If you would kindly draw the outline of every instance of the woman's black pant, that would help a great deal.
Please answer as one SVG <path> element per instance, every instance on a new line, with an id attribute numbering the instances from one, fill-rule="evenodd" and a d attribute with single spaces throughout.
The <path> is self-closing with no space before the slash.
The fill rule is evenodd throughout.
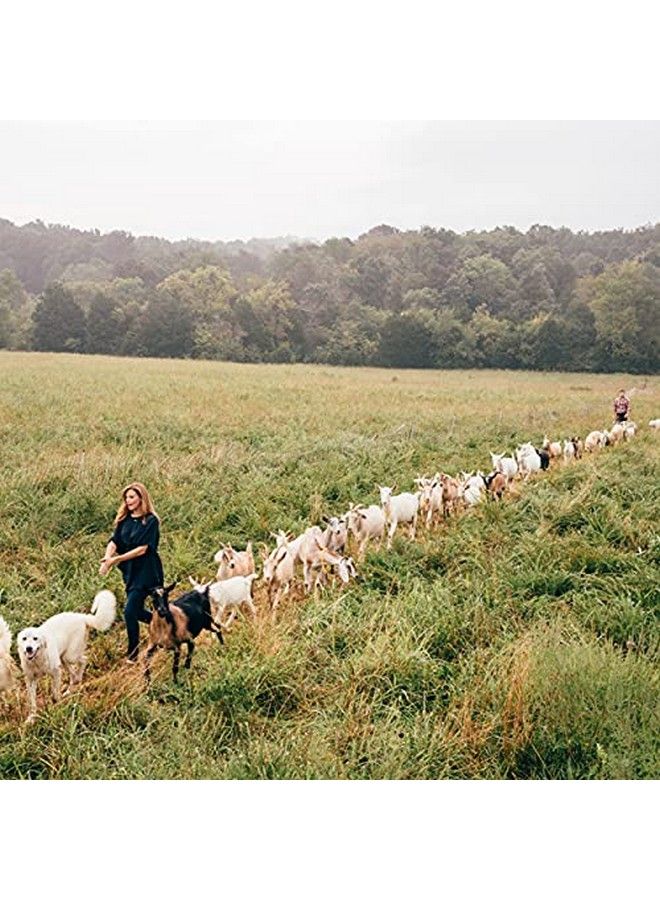
<path id="1" fill-rule="evenodd" d="M 128 640 L 128 657 L 132 659 L 136 659 L 138 654 L 139 638 L 139 622 L 150 623 L 152 617 L 152 613 L 144 607 L 144 602 L 149 594 L 149 588 L 141 587 L 135 587 L 133 588 L 127 588 L 127 600 L 124 609 L 124 616 L 126 625 Z"/>

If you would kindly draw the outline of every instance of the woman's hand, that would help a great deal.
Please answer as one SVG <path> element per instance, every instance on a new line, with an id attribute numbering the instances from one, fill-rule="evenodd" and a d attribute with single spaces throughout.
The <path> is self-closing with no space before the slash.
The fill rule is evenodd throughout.
<path id="1" fill-rule="evenodd" d="M 99 575 L 103 576 L 107 575 L 115 560 L 115 559 L 111 557 L 102 559 L 99 569 Z"/>

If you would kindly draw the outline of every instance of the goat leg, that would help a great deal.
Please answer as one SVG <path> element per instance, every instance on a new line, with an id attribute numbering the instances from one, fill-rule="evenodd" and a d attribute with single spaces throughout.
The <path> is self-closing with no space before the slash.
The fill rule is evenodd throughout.
<path id="1" fill-rule="evenodd" d="M 192 660 L 192 656 L 194 652 L 194 643 L 191 639 L 186 641 L 187 649 L 187 653 L 184 665 L 186 669 L 190 669 Z"/>
<path id="2" fill-rule="evenodd" d="M 144 677 L 148 685 L 151 681 L 150 664 L 150 660 L 153 655 L 157 649 L 157 645 L 154 644 L 148 647 L 145 656 L 145 662 Z"/>

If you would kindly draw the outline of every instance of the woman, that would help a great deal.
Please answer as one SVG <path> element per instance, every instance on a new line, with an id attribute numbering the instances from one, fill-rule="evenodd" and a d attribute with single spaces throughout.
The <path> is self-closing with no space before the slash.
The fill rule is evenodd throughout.
<path id="1" fill-rule="evenodd" d="M 624 389 L 621 389 L 614 401 L 613 407 L 617 423 L 618 422 L 625 422 L 628 417 L 630 402 L 629 398 L 626 395 Z"/>
<path id="2" fill-rule="evenodd" d="M 114 521 L 115 528 L 100 566 L 99 574 L 105 576 L 113 565 L 118 565 L 123 575 L 127 597 L 124 613 L 128 639 L 127 660 L 134 663 L 137 659 L 139 640 L 139 621 L 150 623 L 152 615 L 143 604 L 151 589 L 164 586 L 162 563 L 158 554 L 159 532 L 159 521 L 146 487 L 140 483 L 131 483 L 123 490 L 121 503 Z"/>

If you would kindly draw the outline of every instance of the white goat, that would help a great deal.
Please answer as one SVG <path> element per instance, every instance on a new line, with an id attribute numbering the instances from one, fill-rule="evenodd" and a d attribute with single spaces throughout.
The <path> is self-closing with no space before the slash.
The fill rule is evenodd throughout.
<path id="1" fill-rule="evenodd" d="M 270 535 L 275 539 L 277 549 L 284 546 L 287 547 L 295 562 L 299 561 L 299 555 L 300 547 L 305 537 L 306 531 L 294 539 L 281 529 L 279 531 Z"/>
<path id="2" fill-rule="evenodd" d="M 389 524 L 387 548 L 391 548 L 393 536 L 399 523 L 404 524 L 409 524 L 409 532 L 411 540 L 415 538 L 417 519 L 419 507 L 419 497 L 415 494 L 406 492 L 393 496 L 394 487 L 379 486 L 381 503 L 386 519 Z"/>
<path id="3" fill-rule="evenodd" d="M 480 471 L 475 474 L 462 473 L 462 493 L 465 503 L 469 506 L 473 506 L 479 503 L 482 499 L 482 493 L 485 489 L 486 485 L 484 477 Z"/>
<path id="4" fill-rule="evenodd" d="M 608 434 L 610 444 L 615 444 L 621 441 L 625 438 L 625 427 L 622 423 L 618 422 L 613 425 Z"/>
<path id="5" fill-rule="evenodd" d="M 231 545 L 223 545 L 219 551 L 215 554 L 214 560 L 219 566 L 216 576 L 216 580 L 225 580 L 240 575 L 244 576 L 249 575 L 255 572 L 255 564 L 252 549 L 252 542 L 249 542 L 245 550 L 241 551 L 234 550 Z"/>
<path id="6" fill-rule="evenodd" d="M 334 516 L 324 519 L 326 527 L 323 533 L 323 542 L 325 547 L 332 551 L 342 554 L 345 550 L 348 534 L 347 522 L 345 516 L 339 517 Z"/>
<path id="7" fill-rule="evenodd" d="M 574 460 L 575 456 L 575 446 L 572 440 L 564 440 L 563 451 L 564 461 L 567 462 Z"/>
<path id="8" fill-rule="evenodd" d="M 541 459 L 535 447 L 529 441 L 519 447 L 515 452 L 516 459 L 518 463 L 519 469 L 525 480 L 527 480 L 530 474 L 541 470 Z"/>
<path id="9" fill-rule="evenodd" d="M 585 451 L 590 453 L 600 449 L 607 445 L 607 436 L 606 432 L 596 430 L 589 433 L 585 439 L 584 446 Z"/>
<path id="10" fill-rule="evenodd" d="M 635 422 L 630 421 L 625 423 L 624 430 L 624 439 L 628 440 L 632 439 L 635 435 L 637 430 L 637 426 Z"/>
<path id="11" fill-rule="evenodd" d="M 295 571 L 295 559 L 287 543 L 278 546 L 269 554 L 266 549 L 262 549 L 263 571 L 262 577 L 267 587 L 269 601 L 274 619 L 282 595 L 288 595 Z"/>
<path id="12" fill-rule="evenodd" d="M 354 563 L 351 557 L 346 557 L 329 549 L 315 536 L 313 540 L 313 547 L 311 541 L 305 545 L 305 559 L 306 565 L 305 586 L 314 591 L 325 583 L 324 571 L 326 567 L 335 569 L 339 577 L 344 584 L 348 583 L 351 577 L 356 577 L 357 574 Z"/>
<path id="13" fill-rule="evenodd" d="M 649 427 L 655 431 L 660 431 L 660 419 L 656 418 L 649 421 Z"/>
<path id="14" fill-rule="evenodd" d="M 426 528 L 430 529 L 433 526 L 434 516 L 437 513 L 440 518 L 443 512 L 443 491 L 439 473 L 436 473 L 431 479 L 424 476 L 414 479 L 419 489 L 419 513 L 425 517 Z"/>
<path id="15" fill-rule="evenodd" d="M 253 618 L 256 617 L 256 609 L 252 597 L 252 582 L 258 577 L 254 572 L 244 576 L 234 576 L 223 580 L 219 580 L 208 585 L 211 608 L 213 620 L 218 626 L 226 629 L 229 628 L 235 617 L 239 608 L 246 607 Z M 207 585 L 197 582 L 193 577 L 188 578 L 194 589 L 203 592 Z M 227 609 L 231 610 L 229 619 L 223 623 L 222 618 Z"/>
<path id="16" fill-rule="evenodd" d="M 491 457 L 493 468 L 496 472 L 500 472 L 505 477 L 507 485 L 513 480 L 518 472 L 518 465 L 515 458 L 493 453 L 491 452 Z"/>
<path id="17" fill-rule="evenodd" d="M 371 539 L 377 539 L 379 548 L 382 544 L 386 523 L 386 518 L 382 508 L 375 504 L 366 507 L 359 505 L 351 505 L 345 517 L 348 523 L 349 528 L 358 545 L 357 551 L 358 559 L 363 558 L 367 545 Z"/>

